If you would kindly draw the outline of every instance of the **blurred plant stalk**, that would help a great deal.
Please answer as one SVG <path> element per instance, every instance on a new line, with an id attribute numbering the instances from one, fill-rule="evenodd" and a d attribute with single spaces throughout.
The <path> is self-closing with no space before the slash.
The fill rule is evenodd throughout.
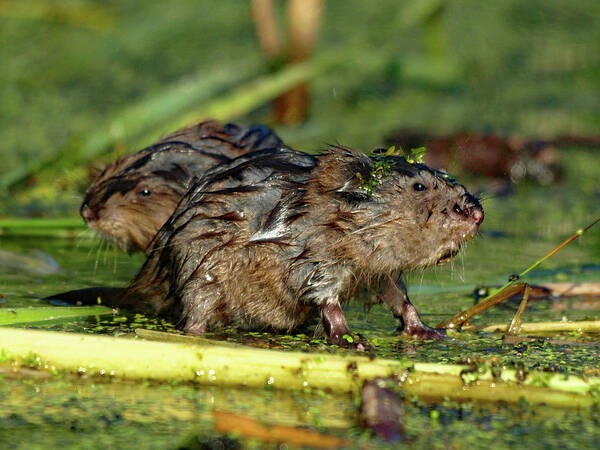
<path id="1" fill-rule="evenodd" d="M 287 48 L 284 54 L 278 28 L 275 9 L 272 0 L 252 0 L 252 14 L 261 48 L 263 53 L 273 66 L 278 66 L 282 60 L 289 66 L 307 61 L 312 54 L 318 38 L 324 2 L 320 0 L 288 0 L 286 13 L 287 29 Z M 273 100 L 273 115 L 276 122 L 288 125 L 293 125 L 302 121 L 307 113 L 309 100 L 308 85 L 307 81 L 302 81 Z"/>
<path id="2" fill-rule="evenodd" d="M 0 192 L 18 186 L 34 174 L 47 173 L 56 173 L 83 163 L 87 163 L 111 149 L 116 145 L 148 134 L 151 130 L 159 134 L 164 134 L 174 130 L 164 127 L 165 119 L 172 116 L 178 116 L 200 104 L 208 101 L 214 94 L 230 88 L 256 76 L 259 68 L 252 66 L 248 71 L 232 71 L 228 68 L 218 69 L 211 73 L 199 73 L 149 94 L 139 102 L 124 107 L 107 118 L 105 122 L 83 134 L 73 136 L 67 144 L 50 157 L 35 159 L 4 175 L 0 180 Z"/>

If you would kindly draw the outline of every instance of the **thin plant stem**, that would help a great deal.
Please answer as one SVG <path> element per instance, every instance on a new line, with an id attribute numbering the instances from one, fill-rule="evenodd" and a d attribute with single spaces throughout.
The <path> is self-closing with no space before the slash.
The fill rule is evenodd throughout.
<path id="1" fill-rule="evenodd" d="M 553 249 L 533 264 L 517 275 L 511 276 L 508 282 L 503 285 L 496 293 L 487 297 L 475 305 L 438 324 L 437 328 L 457 328 L 469 321 L 473 316 L 482 312 L 500 303 L 515 294 L 520 292 L 525 288 L 525 284 L 518 281 L 524 276 L 560 250 L 583 234 L 600 221 L 600 217 L 584 228 L 577 230 L 572 236 Z"/>
<path id="2" fill-rule="evenodd" d="M 508 328 L 507 333 L 509 335 L 516 335 L 520 332 L 522 322 L 521 318 L 524 311 L 527 305 L 531 289 L 530 284 L 525 284 L 523 299 L 520 303 L 519 307 Z"/>

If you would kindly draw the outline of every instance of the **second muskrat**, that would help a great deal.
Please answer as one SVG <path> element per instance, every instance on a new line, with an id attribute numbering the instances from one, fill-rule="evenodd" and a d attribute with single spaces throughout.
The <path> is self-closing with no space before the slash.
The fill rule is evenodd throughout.
<path id="1" fill-rule="evenodd" d="M 334 147 L 318 158 L 285 148 L 251 153 L 212 169 L 184 196 L 173 214 L 151 242 L 145 264 L 127 290 L 115 290 L 104 303 L 165 317 L 188 333 L 199 334 L 222 327 L 289 331 L 320 316 L 329 341 L 335 344 L 347 344 L 344 336 L 350 334 L 341 304 L 349 298 L 359 284 L 372 287 L 378 300 L 385 302 L 403 325 L 403 332 L 409 336 L 430 339 L 442 338 L 444 331 L 425 326 L 409 299 L 402 278 L 403 271 L 445 263 L 458 253 L 463 243 L 475 236 L 484 217 L 483 209 L 476 198 L 447 174 L 396 156 L 376 155 L 371 157 L 344 147 Z M 354 346 L 364 349 L 364 342 L 354 341 Z"/>
<path id="2" fill-rule="evenodd" d="M 262 125 L 243 126 L 231 123 L 224 125 L 214 121 L 205 121 L 191 127 L 179 130 L 161 139 L 152 145 L 134 154 L 124 156 L 106 167 L 87 190 L 80 212 L 87 224 L 93 229 L 128 251 L 144 251 L 153 237 L 174 210 L 180 199 L 191 185 L 194 178 L 202 176 L 207 169 L 217 164 L 229 161 L 249 151 L 278 148 L 283 143 L 272 130 Z"/>

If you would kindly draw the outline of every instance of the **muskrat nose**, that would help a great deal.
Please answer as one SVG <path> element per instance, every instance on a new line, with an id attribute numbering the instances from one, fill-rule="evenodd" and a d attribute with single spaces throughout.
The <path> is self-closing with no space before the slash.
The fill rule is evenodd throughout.
<path id="1" fill-rule="evenodd" d="M 81 215 L 87 223 L 98 219 L 98 217 L 96 213 L 90 208 L 88 203 L 86 202 L 81 206 L 80 211 Z"/>
<path id="2" fill-rule="evenodd" d="M 482 223 L 484 218 L 484 213 L 482 209 L 480 208 L 474 207 L 476 208 L 471 208 L 470 213 L 470 215 L 476 224 L 478 225 Z"/>

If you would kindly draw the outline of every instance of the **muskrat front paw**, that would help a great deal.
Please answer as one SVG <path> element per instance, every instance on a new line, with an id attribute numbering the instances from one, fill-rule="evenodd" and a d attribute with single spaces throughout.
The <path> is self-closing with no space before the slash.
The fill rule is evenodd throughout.
<path id="1" fill-rule="evenodd" d="M 416 339 L 429 340 L 439 341 L 447 338 L 447 334 L 445 329 L 433 328 L 423 324 L 422 326 L 409 328 L 399 329 L 399 334 Z"/>
<path id="2" fill-rule="evenodd" d="M 192 323 L 188 325 L 186 323 L 186 325 L 183 329 L 184 332 L 191 335 L 201 335 L 207 332 L 207 327 L 206 323 L 202 322 L 198 323 Z"/>

